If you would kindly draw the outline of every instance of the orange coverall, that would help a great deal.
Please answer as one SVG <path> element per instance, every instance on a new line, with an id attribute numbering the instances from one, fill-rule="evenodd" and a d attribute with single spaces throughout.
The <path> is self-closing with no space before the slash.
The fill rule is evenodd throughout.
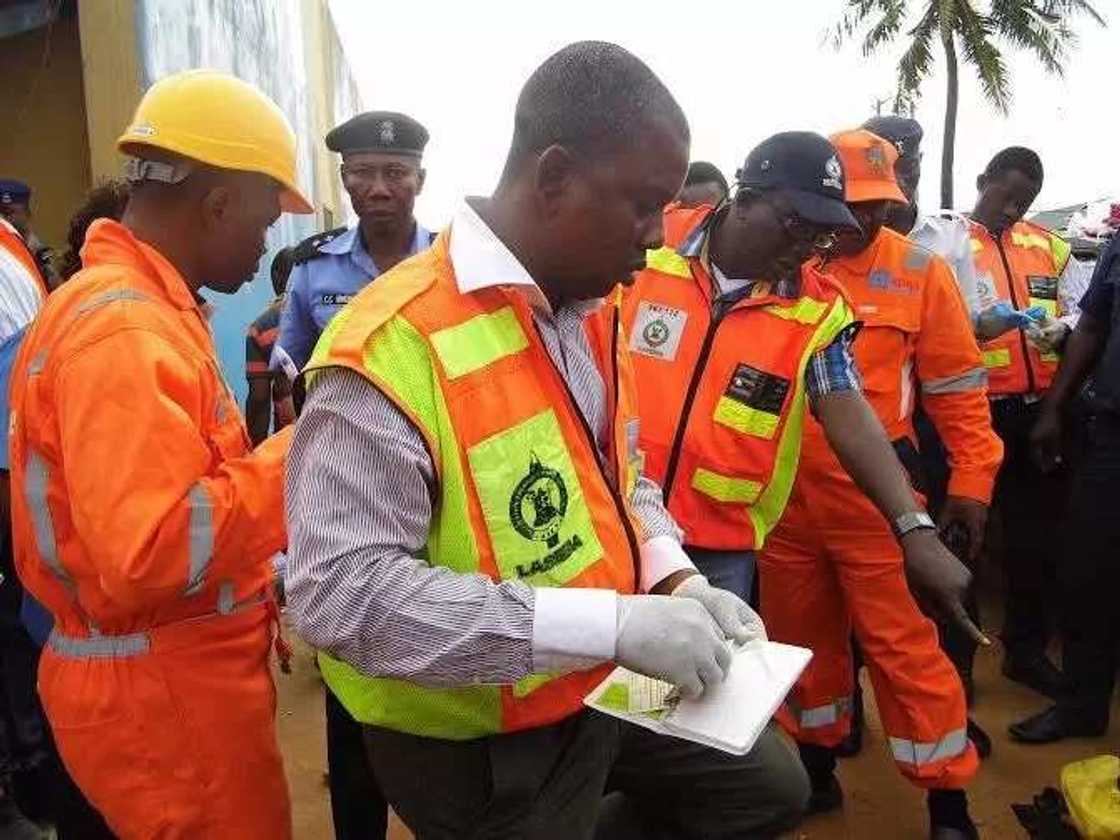
<path id="1" fill-rule="evenodd" d="M 842 469 L 818 422 L 807 420 L 801 462 L 788 508 L 759 559 L 762 611 L 771 639 L 810 647 L 815 654 L 778 718 L 799 742 L 835 747 L 849 731 L 853 685 L 849 639 L 853 628 L 864 652 L 884 727 L 899 770 L 920 787 L 959 788 L 977 771 L 978 756 L 966 736 L 966 703 L 959 676 L 939 646 L 935 625 L 920 612 L 907 587 L 901 550 L 885 519 Z M 951 270 L 943 260 L 884 227 L 862 254 L 830 261 L 823 269 L 844 286 L 862 327 L 853 347 L 866 395 L 891 439 L 914 438 L 912 418 L 917 389 L 948 450 L 952 473 L 948 493 L 988 503 L 1003 450 L 990 425 L 983 363 Z"/>
<path id="2" fill-rule="evenodd" d="M 274 728 L 275 691 L 268 665 L 273 623 L 270 556 L 285 545 L 282 472 L 291 432 L 269 439 L 252 454 L 239 409 L 221 375 L 208 325 L 190 288 L 166 258 L 114 221 L 102 220 L 91 227 L 83 253 L 84 269 L 52 295 L 22 345 L 12 380 L 12 501 L 16 563 L 24 584 L 52 613 L 56 622 L 39 667 L 40 694 L 65 764 L 84 793 L 123 840 L 165 838 L 290 838 L 289 797 Z"/>

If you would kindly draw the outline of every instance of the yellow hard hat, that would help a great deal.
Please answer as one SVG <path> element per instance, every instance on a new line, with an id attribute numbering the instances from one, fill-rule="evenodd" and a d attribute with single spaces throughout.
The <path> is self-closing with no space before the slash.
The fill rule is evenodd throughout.
<path id="1" fill-rule="evenodd" d="M 296 139 L 288 120 L 278 106 L 256 86 L 230 75 L 212 70 L 190 70 L 165 77 L 150 87 L 139 104 L 132 122 L 116 143 L 122 153 L 142 158 L 144 148 L 159 148 L 214 167 L 266 174 L 284 186 L 280 204 L 285 211 L 306 214 L 315 212 L 297 184 Z"/>

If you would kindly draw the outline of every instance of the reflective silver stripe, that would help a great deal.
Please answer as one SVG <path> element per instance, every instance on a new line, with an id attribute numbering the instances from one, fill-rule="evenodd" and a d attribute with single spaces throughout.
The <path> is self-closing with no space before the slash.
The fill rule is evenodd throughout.
<path id="1" fill-rule="evenodd" d="M 24 493 L 33 525 L 38 552 L 43 561 L 68 589 L 73 590 L 73 580 L 62 565 L 58 553 L 52 516 L 47 501 L 47 489 L 49 474 L 45 461 L 36 451 L 30 450 L 25 471 Z"/>
<path id="2" fill-rule="evenodd" d="M 964 392 L 979 389 L 987 384 L 987 370 L 981 366 L 956 375 L 939 379 L 923 381 L 922 386 L 923 393 L 932 395 Z"/>
<path id="3" fill-rule="evenodd" d="M 74 316 L 80 316 L 114 302 L 126 300 L 143 301 L 150 300 L 147 296 L 133 289 L 123 288 L 108 291 L 87 301 L 75 309 Z"/>
<path id="4" fill-rule="evenodd" d="M 824 705 L 803 709 L 791 700 L 787 704 L 802 728 L 807 729 L 818 728 L 835 724 L 844 716 L 851 712 L 851 700 L 848 696 Z"/>
<path id="5" fill-rule="evenodd" d="M 228 615 L 232 613 L 237 605 L 235 599 L 235 588 L 232 581 L 223 581 L 220 585 L 218 594 L 217 611 L 219 615 Z"/>
<path id="6" fill-rule="evenodd" d="M 80 659 L 126 658 L 147 653 L 150 648 L 150 639 L 146 633 L 140 633 L 112 636 L 104 636 L 94 632 L 88 637 L 74 637 L 65 635 L 55 629 L 51 631 L 47 643 L 54 652 L 63 657 Z"/>
<path id="7" fill-rule="evenodd" d="M 965 728 L 961 728 L 950 732 L 937 742 L 927 743 L 917 742 L 894 737 L 889 738 L 892 753 L 896 761 L 905 764 L 921 766 L 945 760 L 961 754 L 966 750 L 968 741 Z"/>
<path id="8" fill-rule="evenodd" d="M 194 484 L 189 494 L 190 511 L 189 520 L 189 567 L 185 595 L 195 595 L 201 590 L 213 551 L 213 534 L 212 505 L 209 494 L 201 484 Z"/>
<path id="9" fill-rule="evenodd" d="M 31 360 L 28 365 L 28 376 L 34 376 L 39 374 L 44 370 L 47 356 L 47 352 L 45 349 L 39 351 Z"/>

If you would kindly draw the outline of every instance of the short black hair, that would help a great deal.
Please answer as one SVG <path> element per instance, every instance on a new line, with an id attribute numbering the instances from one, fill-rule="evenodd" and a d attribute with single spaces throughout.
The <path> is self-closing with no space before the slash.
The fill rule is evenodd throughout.
<path id="1" fill-rule="evenodd" d="M 684 184 L 685 187 L 697 184 L 715 183 L 719 185 L 724 196 L 729 194 L 729 185 L 723 173 L 712 163 L 705 161 L 693 161 L 689 166 Z"/>
<path id="2" fill-rule="evenodd" d="M 666 118 L 677 126 L 685 140 L 689 139 L 689 126 L 683 111 L 668 89 L 645 63 L 619 45 L 598 41 L 582 41 L 568 45 L 548 58 L 530 77 L 520 93 L 516 108 L 513 138 L 503 177 L 507 178 L 525 157 L 557 144 L 584 151 L 636 147 L 651 119 Z"/>
<path id="3" fill-rule="evenodd" d="M 988 164 L 983 173 L 984 177 L 988 179 L 1000 176 L 1010 171 L 1019 171 L 1038 184 L 1042 185 L 1044 176 L 1043 164 L 1038 154 L 1029 148 L 1018 146 L 1012 146 L 1002 150 L 995 155 Z"/>
<path id="4" fill-rule="evenodd" d="M 288 278 L 294 266 L 294 247 L 286 247 L 279 250 L 272 260 L 270 269 L 272 285 L 277 297 L 285 292 Z"/>
<path id="5" fill-rule="evenodd" d="M 61 280 L 65 281 L 82 268 L 80 253 L 88 230 L 94 221 L 103 218 L 107 218 L 119 221 L 123 215 L 131 193 L 132 185 L 125 179 L 109 179 L 100 183 L 89 192 L 83 204 L 78 208 L 70 219 L 67 237 L 67 249 L 62 256 L 59 267 L 59 273 Z"/>

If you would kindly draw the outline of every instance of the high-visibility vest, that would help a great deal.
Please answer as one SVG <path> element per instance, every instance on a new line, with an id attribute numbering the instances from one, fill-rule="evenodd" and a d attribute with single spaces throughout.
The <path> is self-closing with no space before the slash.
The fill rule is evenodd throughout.
<path id="1" fill-rule="evenodd" d="M 597 458 L 595 440 L 539 336 L 528 304 L 518 292 L 495 287 L 464 294 L 458 291 L 444 233 L 430 250 L 404 263 L 357 295 L 326 327 L 307 370 L 310 388 L 319 369 L 341 366 L 363 375 L 404 413 L 423 437 L 432 456 L 439 488 L 426 547 L 426 562 L 462 573 L 481 573 L 495 580 L 519 580 L 535 587 L 582 587 L 634 592 L 639 561 L 637 527 L 629 506 L 640 470 L 632 376 L 620 331 L 617 305 L 590 315 L 585 328 L 607 391 L 612 427 L 605 464 Z M 547 725 L 581 710 L 584 696 L 604 677 L 610 664 L 562 675 L 532 675 L 513 685 L 430 688 L 395 679 L 372 678 L 329 656 L 319 655 L 324 680 L 354 718 L 362 722 L 422 736 L 459 740 Z"/>
<path id="2" fill-rule="evenodd" d="M 0 249 L 9 253 L 20 262 L 34 281 L 41 296 L 45 299 L 48 293 L 47 286 L 38 266 L 26 243 L 14 226 L 5 219 L 0 219 Z"/>
<path id="3" fill-rule="evenodd" d="M 641 423 L 640 446 L 645 455 L 645 473 L 661 483 L 669 510 L 685 532 L 685 543 L 703 548 L 733 550 L 760 548 L 786 506 L 799 459 L 807 401 L 804 374 L 813 354 L 833 341 L 853 317 L 837 285 L 811 267 L 803 267 L 799 297 L 790 299 L 772 294 L 768 284 L 727 308 L 713 301 L 713 281 L 698 256 L 684 257 L 676 250 L 708 221 L 712 208 L 687 209 L 671 206 L 665 216 L 665 246 L 647 255 L 647 265 L 625 297 L 624 322 L 638 384 Z"/>
<path id="4" fill-rule="evenodd" d="M 981 308 L 999 300 L 1009 301 L 1014 308 L 1021 310 L 1036 306 L 1044 308 L 1052 318 L 1062 314 L 1058 300 L 1058 281 L 1070 258 L 1071 248 L 1065 240 L 1043 228 L 1021 220 L 1004 232 L 997 241 L 982 224 L 971 222 L 971 243 L 976 271 L 977 293 Z M 1039 393 L 1050 386 L 1058 365 L 1059 357 L 1056 353 L 1042 353 L 1028 341 L 1024 332 L 1018 328 L 981 345 L 983 359 L 989 375 L 989 391 L 992 396 Z"/>

